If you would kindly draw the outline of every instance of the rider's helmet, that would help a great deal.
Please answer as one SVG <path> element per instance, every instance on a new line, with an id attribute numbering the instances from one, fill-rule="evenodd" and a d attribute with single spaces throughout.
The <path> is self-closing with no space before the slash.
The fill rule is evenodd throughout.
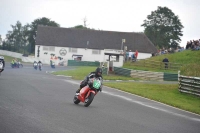
<path id="1" fill-rule="evenodd" d="M 102 75 L 102 69 L 98 67 L 95 72 L 95 75 L 99 77 Z"/>

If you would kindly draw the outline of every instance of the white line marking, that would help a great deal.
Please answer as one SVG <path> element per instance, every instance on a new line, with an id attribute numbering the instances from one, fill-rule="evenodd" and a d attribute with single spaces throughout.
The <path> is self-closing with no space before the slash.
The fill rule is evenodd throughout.
<path id="1" fill-rule="evenodd" d="M 66 77 L 73 77 L 71 76 L 67 76 L 61 75 L 57 75 L 55 76 Z"/>
<path id="2" fill-rule="evenodd" d="M 74 82 L 76 81 L 68 80 L 63 80 L 70 83 L 79 85 L 81 83 Z"/>
<path id="3" fill-rule="evenodd" d="M 130 98 L 127 98 L 127 97 L 115 94 L 105 91 L 103 91 L 101 92 L 112 96 L 118 97 L 122 99 L 124 99 L 128 101 L 136 103 L 141 105 L 144 106 L 154 109 L 162 111 L 176 116 L 184 117 L 184 118 L 196 121 L 200 122 L 200 119 L 196 118 L 192 118 L 188 116 L 184 115 L 183 115 L 169 111 L 164 109 L 152 106 L 151 106 L 139 101 L 136 101 Z"/>

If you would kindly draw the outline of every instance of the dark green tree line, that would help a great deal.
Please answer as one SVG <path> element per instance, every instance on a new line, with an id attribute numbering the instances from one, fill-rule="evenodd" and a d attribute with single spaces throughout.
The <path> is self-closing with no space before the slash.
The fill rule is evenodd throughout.
<path id="1" fill-rule="evenodd" d="M 39 18 L 34 20 L 31 24 L 27 24 L 23 26 L 20 21 L 16 21 L 18 22 L 14 25 L 11 25 L 12 29 L 11 31 L 8 31 L 7 35 L 6 33 L 6 38 L 2 43 L 2 49 L 11 51 L 15 52 L 26 53 L 34 53 L 35 49 L 35 39 L 37 35 L 37 26 L 40 25 L 49 26 L 60 27 L 60 25 L 54 21 L 52 21 L 49 19 L 45 17 L 41 18 Z"/>

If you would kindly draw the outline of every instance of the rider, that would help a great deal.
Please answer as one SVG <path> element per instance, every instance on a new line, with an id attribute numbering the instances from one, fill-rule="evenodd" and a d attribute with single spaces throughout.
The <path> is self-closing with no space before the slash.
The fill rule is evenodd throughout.
<path id="1" fill-rule="evenodd" d="M 35 65 L 39 65 L 38 64 L 35 60 L 33 63 L 33 67 L 35 67 Z"/>
<path id="2" fill-rule="evenodd" d="M 11 61 L 12 67 L 16 67 L 16 60 L 14 59 Z"/>
<path id="3" fill-rule="evenodd" d="M 42 62 L 40 61 L 37 62 L 39 63 L 37 64 L 42 65 Z"/>
<path id="4" fill-rule="evenodd" d="M 0 56 L 0 62 L 4 63 L 3 64 L 3 67 L 0 71 L 1 73 L 4 69 L 5 65 L 4 57 L 2 56 Z"/>
<path id="5" fill-rule="evenodd" d="M 101 79 L 99 80 L 103 80 L 102 73 L 102 69 L 98 67 L 95 72 L 91 72 L 89 75 L 87 75 L 85 79 L 81 82 L 80 87 L 76 92 L 77 94 L 78 95 L 81 89 L 86 86 L 90 78 L 94 78 L 95 77 Z M 99 89 L 99 91 L 102 91 L 102 85 Z"/>
<path id="6" fill-rule="evenodd" d="M 42 62 L 40 61 L 38 61 L 38 65 L 41 69 L 42 66 Z"/>

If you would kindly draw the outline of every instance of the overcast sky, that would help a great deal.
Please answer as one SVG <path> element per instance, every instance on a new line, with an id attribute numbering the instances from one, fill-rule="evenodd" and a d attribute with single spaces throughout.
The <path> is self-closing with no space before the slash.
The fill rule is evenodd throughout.
<path id="1" fill-rule="evenodd" d="M 97 29 L 108 31 L 133 32 L 143 32 L 145 28 L 140 26 L 143 22 L 151 12 L 157 10 L 158 6 L 164 7 L 165 6 L 172 10 L 179 18 L 184 27 L 183 31 L 183 35 L 182 39 L 181 46 L 185 46 L 188 40 L 195 40 L 200 39 L 200 0 L 0 0 L 0 34 L 4 40 L 4 38 L 8 31 L 12 29 L 10 25 L 15 25 L 18 20 L 24 25 L 30 23 L 39 18 L 46 17 L 58 23 L 62 27 L 66 28 L 73 27 L 77 25 L 83 25 L 84 18 L 88 19 L 86 20 L 87 27 Z"/>

